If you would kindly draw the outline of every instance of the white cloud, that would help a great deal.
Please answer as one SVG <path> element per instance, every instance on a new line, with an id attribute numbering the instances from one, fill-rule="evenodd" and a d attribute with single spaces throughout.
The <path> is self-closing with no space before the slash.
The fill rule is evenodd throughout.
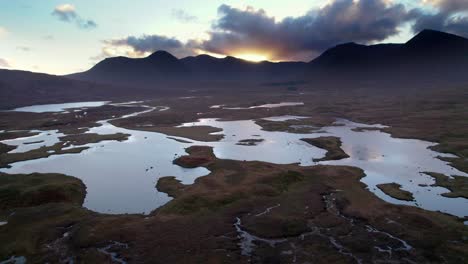
<path id="1" fill-rule="evenodd" d="M 75 23 L 79 28 L 84 29 L 91 29 L 97 27 L 97 25 L 93 20 L 87 19 L 83 19 L 76 11 L 76 9 L 74 5 L 68 4 L 62 4 L 55 7 L 52 13 L 52 15 L 56 17 L 60 20 L 64 22 L 66 22 Z"/>
<path id="2" fill-rule="evenodd" d="M 54 9 L 60 12 L 75 12 L 76 9 L 74 5 L 70 4 L 63 4 L 59 5 Z"/>
<path id="3" fill-rule="evenodd" d="M 52 14 L 61 20 L 67 22 L 69 22 L 75 19 L 76 19 L 77 15 L 76 10 L 74 6 L 70 4 L 64 4 L 56 6 Z"/>
<path id="4" fill-rule="evenodd" d="M 11 65 L 6 59 L 0 58 L 0 68 L 11 68 Z"/>

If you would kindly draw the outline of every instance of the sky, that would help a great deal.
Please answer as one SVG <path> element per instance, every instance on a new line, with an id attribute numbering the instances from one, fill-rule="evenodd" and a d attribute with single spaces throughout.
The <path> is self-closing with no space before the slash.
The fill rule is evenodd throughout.
<path id="1" fill-rule="evenodd" d="M 397 43 L 405 42 L 421 30 L 427 28 L 444 31 L 468 37 L 468 0 L 293 0 L 283 1 L 261 0 L 250 1 L 226 0 L 221 1 L 171 0 L 0 0 L 0 68 L 25 70 L 61 75 L 87 70 L 102 59 L 115 56 L 144 57 L 157 50 L 165 50 L 180 58 L 200 54 L 208 54 L 219 57 L 234 56 L 255 61 L 264 60 L 279 61 L 292 60 L 309 61 L 328 48 L 341 43 L 352 42 L 371 44 L 388 42 Z"/>

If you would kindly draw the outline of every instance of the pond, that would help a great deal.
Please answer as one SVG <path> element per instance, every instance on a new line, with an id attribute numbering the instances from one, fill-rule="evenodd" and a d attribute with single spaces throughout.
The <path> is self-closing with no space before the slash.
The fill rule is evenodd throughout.
<path id="1" fill-rule="evenodd" d="M 224 104 L 220 105 L 214 105 L 210 106 L 210 108 L 215 109 L 219 109 L 219 108 L 231 110 L 240 110 L 247 109 L 266 108 L 273 108 L 289 106 L 300 106 L 305 104 L 302 102 L 281 102 L 279 103 L 273 103 L 258 105 L 247 107 L 226 107 Z"/>
<path id="2" fill-rule="evenodd" d="M 23 112 L 32 112 L 36 113 L 53 112 L 62 112 L 67 110 L 65 109 L 84 108 L 97 107 L 102 106 L 110 102 L 108 101 L 94 101 L 92 102 L 78 102 L 70 103 L 52 104 L 36 105 L 17 108 L 12 110 L 12 111 Z"/>
<path id="3" fill-rule="evenodd" d="M 79 154 L 54 155 L 47 158 L 13 163 L 11 168 L 1 170 L 8 173 L 57 172 L 81 178 L 87 187 L 87 194 L 84 206 L 92 210 L 105 213 L 148 213 L 168 202 L 171 198 L 155 189 L 158 178 L 165 176 L 174 176 L 185 184 L 191 184 L 196 178 L 210 173 L 204 168 L 186 169 L 173 164 L 172 161 L 179 156 L 187 154 L 184 149 L 192 145 L 212 146 L 216 157 L 223 159 L 246 160 L 255 160 L 280 164 L 298 163 L 302 166 L 321 164 L 356 166 L 363 169 L 366 175 L 362 180 L 372 192 L 384 200 L 393 203 L 418 206 L 430 210 L 437 210 L 459 216 L 468 215 L 468 199 L 460 198 L 447 198 L 439 195 L 449 190 L 439 187 L 431 187 L 435 180 L 421 172 L 425 171 L 436 172 L 448 175 L 468 175 L 455 169 L 436 157 L 445 155 L 428 149 L 433 143 L 419 140 L 392 138 L 390 134 L 374 130 L 352 131 L 356 128 L 368 127 L 379 128 L 384 126 L 361 124 L 339 119 L 335 125 L 322 128 L 320 133 L 298 134 L 294 133 L 265 131 L 252 120 L 232 121 L 220 121 L 216 119 L 201 119 L 196 122 L 186 123 L 180 126 L 195 126 L 206 125 L 221 128 L 225 137 L 219 142 L 199 142 L 192 140 L 188 143 L 176 141 L 161 133 L 130 130 L 114 126 L 106 121 L 101 121 L 102 126 L 91 128 L 89 133 L 107 134 L 114 133 L 131 133 L 129 140 L 122 142 L 108 141 L 87 145 L 91 148 Z M 343 143 L 342 148 L 350 157 L 342 160 L 315 162 L 312 160 L 324 157 L 326 151 L 304 142 L 300 138 L 312 138 L 321 136 L 335 136 L 340 138 Z M 401 184 L 403 189 L 412 192 L 415 200 L 410 202 L 397 200 L 388 196 L 374 186 L 378 184 L 395 182 Z M 40 138 L 46 142 L 56 140 L 57 131 L 43 131 Z M 239 145 L 239 140 L 258 139 L 255 145 Z M 279 121 L 301 118 L 293 116 L 267 118 Z M 11 140 L 4 143 L 21 145 L 27 140 L 23 138 L 17 141 Z M 159 111 L 168 110 L 160 107 Z"/>

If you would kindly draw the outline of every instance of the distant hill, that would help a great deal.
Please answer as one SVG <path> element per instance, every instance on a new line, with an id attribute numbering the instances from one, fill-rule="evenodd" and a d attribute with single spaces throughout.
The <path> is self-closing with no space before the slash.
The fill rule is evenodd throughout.
<path id="1" fill-rule="evenodd" d="M 116 87 L 104 84 L 100 84 L 89 82 L 74 80 L 59 76 L 24 71 L 10 70 L 0 70 L 0 109 L 6 109 L 28 105 L 50 103 L 75 102 L 93 100 L 107 100 L 110 98 L 123 98 L 129 94 L 129 89 L 125 87 Z"/>

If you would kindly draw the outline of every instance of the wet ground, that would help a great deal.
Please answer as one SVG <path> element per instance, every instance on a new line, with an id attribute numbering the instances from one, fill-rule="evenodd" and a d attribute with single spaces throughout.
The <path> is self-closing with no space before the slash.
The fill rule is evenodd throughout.
<path id="1" fill-rule="evenodd" d="M 11 164 L 11 168 L 2 170 L 8 173 L 30 173 L 35 172 L 68 174 L 82 179 L 87 187 L 87 195 L 84 206 L 94 211 L 106 213 L 148 213 L 168 202 L 170 198 L 164 193 L 156 191 L 154 187 L 158 179 L 163 176 L 173 175 L 185 184 L 191 184 L 198 177 L 206 175 L 210 172 L 203 168 L 186 169 L 173 164 L 173 159 L 185 154 L 184 148 L 195 145 L 212 146 L 216 157 L 223 159 L 261 161 L 278 164 L 287 164 L 298 163 L 302 166 L 321 164 L 356 166 L 363 169 L 366 175 L 362 180 L 372 192 L 388 202 L 418 206 L 428 210 L 441 211 L 462 217 L 468 215 L 468 200 L 464 198 L 449 198 L 441 196 L 448 189 L 431 186 L 434 182 L 433 178 L 423 173 L 427 171 L 451 175 L 468 176 L 464 173 L 455 169 L 436 157 L 450 155 L 438 153 L 429 149 L 434 143 L 419 140 L 394 138 L 389 134 L 376 130 L 386 127 L 378 124 L 361 124 L 342 119 L 337 120 L 334 125 L 320 128 L 320 133 L 295 133 L 264 131 L 254 120 L 222 121 L 215 119 L 201 119 L 197 122 L 185 123 L 179 127 L 206 126 L 219 128 L 223 130 L 214 134 L 223 134 L 224 138 L 216 142 L 201 142 L 185 138 L 176 137 L 177 141 L 164 134 L 125 129 L 114 126 L 106 120 L 98 122 L 101 126 L 90 129 L 87 133 L 108 134 L 123 133 L 132 135 L 126 142 L 101 142 L 87 145 L 89 149 L 77 154 L 54 155 L 47 158 Z M 301 140 L 305 138 L 316 138 L 322 136 L 335 136 L 340 138 L 343 143 L 342 149 L 351 157 L 335 161 L 313 162 L 325 156 L 326 150 L 315 147 Z M 58 142 L 58 137 L 62 135 L 56 131 L 40 131 L 40 134 L 33 137 L 2 141 L 6 144 L 19 146 L 11 152 L 27 151 L 43 145 L 52 145 Z M 376 185 L 394 182 L 400 184 L 402 189 L 411 192 L 415 197 L 414 201 L 404 201 L 393 198 L 382 192 Z M 270 121 L 279 122 L 308 118 L 295 116 L 277 116 L 263 119 Z M 149 109 L 120 117 L 127 118 L 153 111 L 164 111 L 168 108 L 150 108 Z M 238 142 L 257 139 L 256 144 L 249 145 Z M 30 111 L 53 108 L 48 106 L 37 106 L 37 109 L 30 107 Z M 281 104 L 269 104 L 270 107 L 280 107 Z M 142 105 L 138 101 L 127 104 Z M 83 103 L 82 107 L 89 107 L 89 103 Z M 80 104 L 76 103 L 72 107 L 79 108 Z M 36 144 L 27 144 L 35 141 L 42 141 Z M 63 111 L 62 105 L 55 110 Z"/>
<path id="2" fill-rule="evenodd" d="M 61 188 L 52 183 L 35 186 L 36 180 L 14 185 L 23 195 L 11 200 L 22 205 L 0 210 L 0 260 L 14 259 L 42 263 L 66 262 L 163 263 L 206 261 L 213 263 L 303 263 L 370 263 L 378 261 L 416 263 L 464 263 L 467 259 L 467 231 L 462 219 L 436 212 L 442 210 L 457 216 L 466 215 L 466 199 L 439 195 L 450 191 L 434 185 L 435 179 L 424 172 L 437 172 L 441 174 L 467 176 L 462 170 L 457 170 L 439 156 L 461 161 L 464 150 L 452 148 L 463 144 L 463 138 L 452 145 L 454 136 L 435 146 L 429 139 L 441 134 L 436 130 L 427 137 L 418 136 L 419 130 L 408 130 L 414 122 L 408 123 L 403 130 L 395 119 L 383 118 L 381 123 L 394 126 L 375 125 L 381 120 L 362 118 L 350 118 L 351 114 L 314 115 L 312 103 L 271 108 L 250 108 L 268 103 L 281 102 L 299 102 L 303 100 L 264 100 L 260 103 L 237 105 L 229 100 L 214 102 L 211 98 L 190 96 L 190 100 L 182 99 L 112 104 L 83 110 L 60 110 L 68 113 L 21 114 L 22 118 L 33 120 L 26 131 L 12 133 L 7 119 L 2 120 L 5 149 L 20 155 L 40 146 L 54 144 L 62 134 L 70 136 L 69 141 L 81 144 L 86 139 L 99 141 L 83 145 L 90 148 L 74 154 L 59 154 L 44 158 L 13 163 L 8 172 L 57 171 L 76 176 L 86 184 L 86 195 L 82 183 Z M 342 144 L 336 147 L 344 150 L 351 157 L 338 160 L 312 161 L 324 157 L 327 151 L 309 144 L 301 138 L 338 137 Z M 378 183 L 399 183 L 402 189 L 413 193 L 414 201 L 397 200 L 375 188 Z M 188 128 L 200 125 L 214 128 L 209 130 L 189 130 L 181 136 L 145 131 L 149 124 Z M 121 142 L 78 136 L 84 132 L 109 138 L 119 133 L 131 135 Z M 84 208 L 77 202 L 69 203 L 67 195 L 77 187 L 81 195 L 71 201 L 85 201 L 83 205 L 91 210 L 110 214 L 95 213 Z M 199 141 L 192 138 L 200 133 L 219 133 L 224 137 L 211 137 L 218 141 Z M 209 108 L 216 103 L 248 109 Z M 450 149 L 457 157 L 440 153 L 430 149 Z M 396 138 L 403 133 L 427 140 Z M 146 213 L 146 215 L 114 215 L 120 212 Z M 36 137 L 25 138 L 30 130 L 39 131 Z M 450 131 L 463 134 L 463 126 Z M 455 110 L 453 120 L 446 124 L 457 124 Z M 48 130 L 49 121 L 58 119 Z M 72 177 L 56 175 L 66 181 Z M 354 123 L 339 116 L 362 122 Z M 187 102 L 177 106 L 177 100 Z M 36 126 L 37 121 L 47 125 Z M 82 145 L 65 147 L 74 149 Z"/>

